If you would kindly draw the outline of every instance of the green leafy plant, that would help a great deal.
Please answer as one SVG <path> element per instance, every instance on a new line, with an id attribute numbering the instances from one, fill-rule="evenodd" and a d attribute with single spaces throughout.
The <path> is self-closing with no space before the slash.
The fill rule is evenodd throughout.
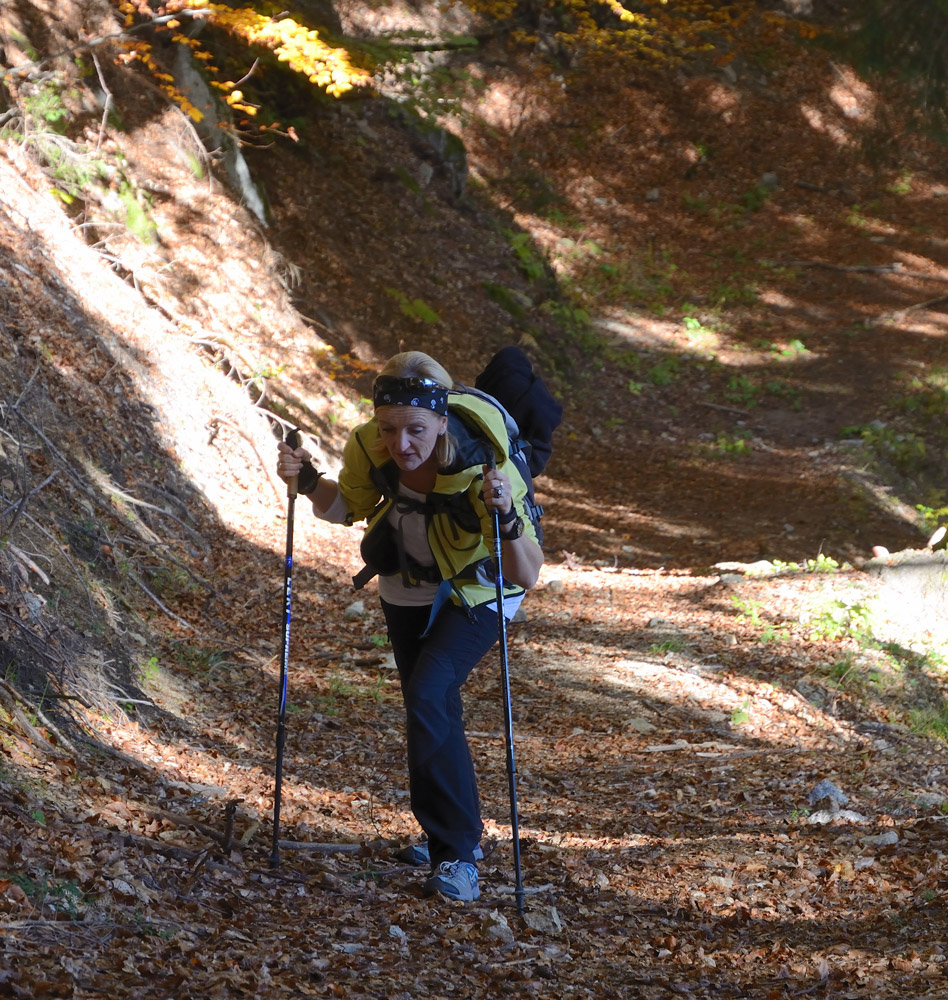
<path id="1" fill-rule="evenodd" d="M 367 698 L 377 703 L 390 695 L 390 679 L 383 672 L 379 671 L 371 683 L 356 683 L 338 675 L 333 675 L 329 680 L 330 701 L 334 704 L 337 698 Z"/>
<path id="2" fill-rule="evenodd" d="M 544 278 L 547 273 L 547 266 L 544 258 L 536 248 L 529 233 L 504 230 L 504 234 L 524 275 L 533 283 Z"/>
<path id="3" fill-rule="evenodd" d="M 683 198 L 684 207 L 698 216 L 706 215 L 710 212 L 711 206 L 710 199 L 705 195 L 696 196 L 686 193 Z"/>
<path id="4" fill-rule="evenodd" d="M 151 214 L 151 201 L 149 196 L 135 190 L 129 182 L 123 180 L 119 185 L 118 196 L 125 210 L 125 224 L 129 231 L 143 244 L 154 244 L 157 240 L 157 226 Z"/>
<path id="5" fill-rule="evenodd" d="M 838 561 L 832 557 L 820 552 L 815 558 L 806 560 L 805 565 L 806 571 L 813 573 L 835 573 L 839 571 L 841 567 Z"/>
<path id="6" fill-rule="evenodd" d="M 17 885 L 40 909 L 47 910 L 77 919 L 86 903 L 86 897 L 78 883 L 72 880 L 58 880 L 49 878 L 46 873 L 42 872 L 32 875 L 17 872 L 0 876 Z"/>
<path id="7" fill-rule="evenodd" d="M 669 637 L 653 644 L 648 647 L 647 652 L 654 655 L 669 652 L 680 652 L 686 649 L 686 643 L 681 637 Z"/>
<path id="8" fill-rule="evenodd" d="M 845 222 L 854 228 L 867 232 L 874 231 L 879 225 L 878 221 L 866 213 L 860 205 L 854 204 L 848 208 L 845 214 Z"/>
<path id="9" fill-rule="evenodd" d="M 139 671 L 142 682 L 151 682 L 158 679 L 160 672 L 159 661 L 157 656 L 151 656 L 145 663 L 140 666 Z"/>
<path id="10" fill-rule="evenodd" d="M 225 652 L 207 647 L 188 645 L 177 651 L 176 658 L 188 671 L 206 678 L 222 667 L 227 663 L 227 656 Z"/>
<path id="11" fill-rule="evenodd" d="M 937 707 L 919 708 L 911 709 L 908 714 L 909 722 L 914 731 L 925 735 L 948 745 L 948 706 L 943 704 Z"/>
<path id="12" fill-rule="evenodd" d="M 523 319 L 534 304 L 530 298 L 518 290 L 494 282 L 483 282 L 482 286 L 490 299 L 499 305 L 512 316 L 516 319 Z"/>
<path id="13" fill-rule="evenodd" d="M 384 877 L 377 869 L 370 865 L 366 865 L 362 870 L 349 876 L 349 880 L 355 882 L 371 882 L 381 884 L 384 882 Z"/>
<path id="14" fill-rule="evenodd" d="M 713 448 L 716 452 L 727 455 L 746 455 L 752 451 L 751 436 L 749 431 L 739 430 L 732 434 L 721 432 L 715 437 Z"/>
<path id="15" fill-rule="evenodd" d="M 834 684 L 837 690 L 846 692 L 852 697 L 863 699 L 884 696 L 891 697 L 901 690 L 904 695 L 908 693 L 903 665 L 897 657 L 889 656 L 875 647 L 870 635 L 857 635 L 863 648 L 860 652 L 848 651 L 828 666 L 819 668 Z"/>
<path id="16" fill-rule="evenodd" d="M 844 429 L 844 433 L 856 433 L 875 454 L 903 474 L 912 474 L 917 472 L 926 458 L 927 450 L 924 437 L 912 431 L 902 431 L 877 422 L 860 427 Z"/>
<path id="17" fill-rule="evenodd" d="M 755 626 L 761 624 L 761 614 L 763 606 L 759 600 L 742 598 L 738 595 L 731 595 L 731 599 L 738 611 L 738 617 L 749 620 Z"/>
<path id="18" fill-rule="evenodd" d="M 410 299 L 405 293 L 393 288 L 385 288 L 386 293 L 397 303 L 402 314 L 413 320 L 428 324 L 437 324 L 441 322 L 440 316 L 420 298 Z"/>
<path id="19" fill-rule="evenodd" d="M 730 723 L 732 727 L 738 727 L 747 724 L 751 718 L 750 712 L 751 704 L 750 698 L 745 698 L 741 706 L 732 710 L 730 718 Z"/>
<path id="20" fill-rule="evenodd" d="M 780 357 L 788 359 L 797 359 L 810 353 L 803 342 L 798 339 L 792 339 L 784 346 L 772 345 L 772 350 Z"/>
<path id="21" fill-rule="evenodd" d="M 653 366 L 647 372 L 647 378 L 653 384 L 660 387 L 668 386 L 676 380 L 680 373 L 681 363 L 680 359 L 673 355 L 669 355 Z"/>
<path id="22" fill-rule="evenodd" d="M 766 643 L 773 643 L 787 641 L 790 636 L 789 630 L 785 628 L 781 628 L 773 624 L 769 624 L 761 631 L 760 641 Z"/>
<path id="23" fill-rule="evenodd" d="M 69 113 L 64 100 L 64 86 L 61 80 L 56 78 L 44 80 L 35 86 L 24 96 L 23 103 L 26 110 L 33 119 L 36 126 L 40 124 L 51 131 L 61 134 L 65 133 L 69 117 Z"/>
<path id="24" fill-rule="evenodd" d="M 404 97 L 407 106 L 428 120 L 434 120 L 439 116 L 450 115 L 465 121 L 471 117 L 465 97 L 473 97 L 486 85 L 463 67 L 430 63 L 424 65 L 419 61 L 416 46 L 435 44 L 457 51 L 477 49 L 479 43 L 476 37 L 465 35 L 447 35 L 436 39 L 427 31 L 402 31 L 395 35 L 382 36 L 364 45 L 379 70 L 386 65 Z"/>
<path id="25" fill-rule="evenodd" d="M 556 321 L 571 340 L 591 355 L 599 354 L 604 348 L 604 339 L 592 326 L 589 312 L 571 299 L 560 300 L 551 298 L 544 301 L 539 307 L 541 311 Z"/>
<path id="26" fill-rule="evenodd" d="M 769 186 L 763 183 L 759 183 L 744 193 L 741 198 L 742 205 L 747 212 L 755 212 L 760 210 L 765 205 L 772 195 L 773 189 Z"/>
<path id="27" fill-rule="evenodd" d="M 729 378 L 725 397 L 731 402 L 750 407 L 757 405 L 760 388 L 747 375 L 737 374 Z"/>
<path id="28" fill-rule="evenodd" d="M 764 388 L 771 395 L 775 397 L 788 400 L 794 410 L 800 410 L 802 405 L 799 390 L 785 380 L 779 379 L 773 379 L 767 381 Z"/>
<path id="29" fill-rule="evenodd" d="M 744 305 L 753 305 L 757 300 L 758 293 L 756 288 L 749 284 L 734 285 L 727 283 L 722 283 L 715 286 L 711 292 L 712 300 L 717 308 L 721 309 Z"/>
<path id="30" fill-rule="evenodd" d="M 690 340 L 697 340 L 715 336 L 714 331 L 708 327 L 704 325 L 698 317 L 691 315 L 686 315 L 683 320 L 683 325 L 688 335 Z"/>
<path id="31" fill-rule="evenodd" d="M 834 599 L 830 604 L 810 617 L 809 622 L 811 639 L 820 640 L 838 641 L 843 638 L 851 637 L 861 641 L 871 640 L 872 628 L 871 612 L 863 603 L 842 599 Z"/>
<path id="32" fill-rule="evenodd" d="M 675 293 L 675 284 L 678 268 L 668 251 L 657 252 L 650 250 L 639 256 L 623 251 L 612 252 L 590 240 L 580 241 L 560 240 L 552 259 L 562 289 L 577 301 L 599 307 L 604 304 L 638 302 L 644 303 L 654 312 L 663 312 L 668 306 Z"/>

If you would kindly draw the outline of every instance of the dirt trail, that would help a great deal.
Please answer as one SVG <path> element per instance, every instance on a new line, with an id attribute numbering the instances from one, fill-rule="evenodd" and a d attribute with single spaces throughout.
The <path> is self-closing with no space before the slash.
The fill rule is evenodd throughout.
<path id="1" fill-rule="evenodd" d="M 3 498 L 24 511 L 1 554 L 4 670 L 0 808 L 0 994 L 30 998 L 327 997 L 497 996 L 662 998 L 894 998 L 945 996 L 945 745 L 918 733 L 944 716 L 943 672 L 932 622 L 899 615 L 869 574 L 839 566 L 883 543 L 894 551 L 924 540 L 917 513 L 881 487 L 839 429 L 897 413 L 894 392 L 943 362 L 944 321 L 936 306 L 891 316 L 926 299 L 945 254 L 925 228 L 940 199 L 925 148 L 910 148 L 916 169 L 899 196 L 814 129 L 774 130 L 759 164 L 746 158 L 762 142 L 754 115 L 771 97 L 751 86 L 697 189 L 677 159 L 696 142 L 688 124 L 731 90 L 714 77 L 625 89 L 583 153 L 616 172 L 579 185 L 571 143 L 550 143 L 570 122 L 525 123 L 519 162 L 471 129 L 464 136 L 479 174 L 516 193 L 531 156 L 589 222 L 568 238 L 599 269 L 588 240 L 650 267 L 602 293 L 589 319 L 613 325 L 606 341 L 571 326 L 562 300 L 528 275 L 511 239 L 529 231 L 572 288 L 564 234 L 511 196 L 503 216 L 478 192 L 458 203 L 439 174 L 417 191 L 397 179 L 420 162 L 411 138 L 375 103 L 318 112 L 308 146 L 247 153 L 270 187 L 274 225 L 262 233 L 219 184 L 194 174 L 179 117 L 147 100 L 128 104 L 127 131 L 107 137 L 148 195 L 160 241 L 148 247 L 123 231 L 93 253 L 18 145 L 0 150 L 0 354 Z M 359 529 L 329 529 L 298 509 L 283 835 L 321 850 L 285 849 L 277 872 L 268 867 L 285 520 L 266 413 L 303 420 L 322 468 L 337 467 L 344 430 L 361 418 L 370 371 L 404 342 L 432 351 L 469 382 L 493 350 L 514 338 L 529 345 L 568 407 L 553 462 L 538 485 L 547 509 L 548 564 L 509 637 L 527 917 L 514 910 L 498 667 L 491 657 L 468 684 L 468 721 L 488 825 L 482 901 L 466 908 L 419 898 L 420 873 L 395 864 L 391 847 L 416 835 L 406 795 L 400 703 L 373 594 L 353 595 Z M 761 273 L 742 251 L 772 243 L 787 257 L 911 262 L 912 276 L 810 267 Z M 830 159 L 895 227 L 882 233 L 829 192 L 791 183 Z M 775 78 L 788 101 L 826 102 L 820 75 L 794 66 Z M 665 122 L 665 138 L 642 125 L 641 148 L 625 176 L 613 142 L 624 120 Z M 776 156 L 789 180 L 756 211 L 736 207 Z M 534 304 L 523 321 L 484 292 L 511 289 Z M 841 816 L 810 794 L 826 778 L 848 797 Z M 483 101 L 493 115 L 521 83 L 513 69 Z M 408 293 L 436 308 L 443 321 L 427 324 L 398 307 Z M 759 282 L 760 300 L 723 308 L 714 297 Z M 647 200 L 652 170 L 662 177 L 661 201 Z M 695 307 L 674 317 L 662 295 Z M 608 205 L 629 189 L 625 213 Z"/>

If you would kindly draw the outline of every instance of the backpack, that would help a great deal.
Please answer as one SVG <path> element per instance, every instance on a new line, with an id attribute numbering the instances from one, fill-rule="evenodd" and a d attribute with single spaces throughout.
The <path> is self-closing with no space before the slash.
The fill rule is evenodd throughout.
<path id="1" fill-rule="evenodd" d="M 526 453 L 526 461 L 532 478 L 541 473 L 552 455 L 552 434 L 562 421 L 563 407 L 551 394 L 542 379 L 534 372 L 530 360 L 522 350 L 515 346 L 508 346 L 496 353 L 475 381 L 475 388 L 493 399 L 512 420 L 518 432 L 510 438 L 513 444 Z"/>
<path id="2" fill-rule="evenodd" d="M 552 434 L 561 421 L 563 408 L 551 394 L 542 379 L 534 372 L 530 360 L 520 348 L 509 345 L 496 353 L 477 377 L 473 388 L 464 386 L 462 390 L 492 403 L 503 415 L 509 440 L 508 453 L 527 485 L 526 508 L 537 534 L 538 541 L 542 543 L 542 531 L 540 523 L 544 508 L 536 502 L 532 478 L 542 473 L 552 453 Z"/>

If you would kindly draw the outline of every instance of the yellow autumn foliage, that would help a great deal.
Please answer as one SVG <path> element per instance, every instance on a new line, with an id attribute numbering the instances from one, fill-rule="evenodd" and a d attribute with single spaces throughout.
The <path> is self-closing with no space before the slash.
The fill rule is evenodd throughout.
<path id="1" fill-rule="evenodd" d="M 248 8 L 233 8 L 217 3 L 203 3 L 198 0 L 179 0 L 176 4 L 168 6 L 176 10 L 193 10 L 214 24 L 252 45 L 261 45 L 273 51 L 279 60 L 287 63 L 290 68 L 306 76 L 311 82 L 337 97 L 359 85 L 368 82 L 369 73 L 352 65 L 347 50 L 327 45 L 315 29 L 307 28 L 288 16 L 277 20 Z"/>
<path id="2" fill-rule="evenodd" d="M 154 22 L 157 30 L 169 30 L 174 42 L 189 47 L 193 57 L 203 63 L 209 74 L 218 73 L 213 54 L 196 38 L 182 32 L 183 17 L 202 18 L 250 45 L 260 45 L 274 52 L 278 59 L 332 96 L 338 97 L 369 80 L 370 73 L 351 64 L 347 50 L 327 45 L 316 30 L 305 27 L 291 18 L 274 19 L 249 8 L 233 8 L 217 3 L 203 3 L 198 0 L 173 0 L 161 9 L 162 16 L 175 15 L 166 21 L 155 21 L 156 10 L 142 0 L 112 0 L 124 17 L 125 26 L 130 29 L 137 23 Z M 174 84 L 173 79 L 158 66 L 149 43 L 139 40 L 123 42 L 125 62 L 140 62 L 154 76 L 162 90 L 195 122 L 201 121 L 204 115 Z M 225 101 L 234 109 L 249 116 L 256 114 L 257 109 L 245 101 L 242 93 L 234 91 L 236 83 L 209 80 L 210 85 L 223 92 Z"/>
<path id="3" fill-rule="evenodd" d="M 734 30 L 757 10 L 754 0 L 634 0 L 558 0 L 547 5 L 556 26 L 552 32 L 547 28 L 547 41 L 551 38 L 565 51 L 579 50 L 655 63 L 678 63 L 690 55 L 711 50 L 732 37 Z M 508 0 L 465 0 L 466 5 L 484 17 L 502 20 L 513 18 L 517 7 Z M 538 33 L 518 29 L 512 33 L 512 38 L 531 45 L 539 41 Z M 607 9 L 614 19 L 603 18 L 603 8 Z"/>

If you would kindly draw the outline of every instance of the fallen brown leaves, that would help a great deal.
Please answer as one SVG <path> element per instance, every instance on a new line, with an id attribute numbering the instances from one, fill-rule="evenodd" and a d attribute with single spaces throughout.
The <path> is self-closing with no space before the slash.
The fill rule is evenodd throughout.
<path id="1" fill-rule="evenodd" d="M 377 611 L 333 622 L 332 636 L 308 608 L 295 623 L 282 865 L 268 868 L 273 720 L 265 707 L 277 697 L 274 669 L 232 669 L 233 685 L 216 682 L 211 705 L 198 675 L 185 680 L 195 697 L 186 718 L 148 714 L 149 723 L 89 716 L 104 750 L 97 756 L 53 761 L 9 725 L 5 732 L 33 785 L 5 781 L 0 892 L 7 995 L 24 997 L 121 996 L 327 996 L 492 995 L 668 997 L 935 996 L 945 988 L 945 939 L 930 929 L 944 922 L 946 822 L 916 800 L 943 775 L 941 751 L 898 729 L 868 735 L 741 666 L 764 648 L 758 639 L 733 643 L 712 600 L 713 580 L 547 567 L 528 622 L 511 630 L 526 918 L 514 910 L 497 669 L 486 661 L 469 685 L 469 723 L 490 835 L 479 904 L 464 906 L 420 898 L 421 873 L 392 861 L 392 845 L 414 834 L 406 802 L 399 705 L 393 679 L 359 650 L 380 626 Z M 866 823 L 808 824 L 807 792 L 826 774 L 845 790 Z M 654 649 L 658 612 L 700 643 L 683 654 Z M 618 645 L 615 620 L 597 600 L 606 585 L 628 626 Z M 221 849 L 229 802 L 236 813 L 230 854 Z M 314 630 L 324 638 L 319 657 L 306 656 Z M 749 701 L 746 722 L 734 724 L 731 713 Z M 321 845 L 318 851 L 294 850 L 293 840 Z M 794 663 L 792 643 L 784 645 L 784 662 Z"/>
<path id="2" fill-rule="evenodd" d="M 728 374 L 742 370 L 764 328 L 779 348 L 799 334 L 813 351 L 799 409 L 708 404 L 712 375 L 686 366 L 677 385 L 631 393 L 628 372 L 564 347 L 560 383 L 571 404 L 544 493 L 550 561 L 509 640 L 527 914 L 516 916 L 498 674 L 489 658 L 467 690 L 468 723 L 487 823 L 480 903 L 466 907 L 420 898 L 421 873 L 393 861 L 391 847 L 416 835 L 407 797 L 400 702 L 372 595 L 350 613 L 358 532 L 324 529 L 299 510 L 280 867 L 269 868 L 283 531 L 275 484 L 264 485 L 267 439 L 209 373 L 277 360 L 288 365 L 279 390 L 311 416 L 327 464 L 338 454 L 338 428 L 357 419 L 366 368 L 411 336 L 469 378 L 485 351 L 513 335 L 510 318 L 482 295 L 481 281 L 522 288 L 508 244 L 471 212 L 371 180 L 380 160 L 413 163 L 405 142 L 368 108 L 356 143 L 345 114 L 319 121 L 321 149 L 351 149 L 351 158 L 265 155 L 274 198 L 275 234 L 305 277 L 299 300 L 332 322 L 302 321 L 264 261 L 269 253 L 232 202 L 170 159 L 167 120 L 138 121 L 120 141 L 168 195 L 153 207 L 165 244 L 129 271 L 162 310 L 162 320 L 69 234 L 65 221 L 3 160 L 2 320 L 5 396 L 24 401 L 17 466 L 30 468 L 26 512 L 63 527 L 65 542 L 46 562 L 13 552 L 3 628 L 62 685 L 4 694 L 0 731 L 0 994 L 31 999 L 489 996 L 882 1000 L 946 995 L 944 748 L 893 722 L 894 699 L 873 689 L 871 661 L 841 681 L 839 662 L 865 654 L 850 637 L 813 636 L 812 622 L 839 588 L 872 588 L 860 573 L 732 581 L 694 568 L 721 557 L 815 555 L 826 536 L 841 546 L 912 536 L 907 519 L 854 504 L 837 478 L 841 385 L 863 411 L 915 344 L 912 364 L 939 357 L 938 323 L 839 336 L 855 322 L 929 296 L 868 274 L 817 267 L 762 289 L 767 309 L 727 312 L 733 342 L 717 344 Z M 746 93 L 715 78 L 633 84 L 589 106 L 615 117 L 581 138 L 571 110 L 549 122 L 543 101 L 512 124 L 524 175 L 538 167 L 584 219 L 583 236 L 656 265 L 605 313 L 641 334 L 624 352 L 692 351 L 688 331 L 647 311 L 656 280 L 685 275 L 708 323 L 715 292 L 760 278 L 746 247 L 776 245 L 787 261 L 834 253 L 837 267 L 890 259 L 893 251 L 842 220 L 836 189 L 797 188 L 789 179 L 850 167 L 861 195 L 903 215 L 902 238 L 921 255 L 931 186 L 920 166 L 915 197 L 901 204 L 820 133 L 777 121 L 776 91 L 832 112 L 802 59 L 763 89 L 751 77 Z M 767 443 L 743 462 L 701 459 L 699 430 L 717 433 L 750 411 Z M 44 633 L 29 580 L 73 581 L 82 562 L 96 582 Z M 730 228 L 710 225 L 701 204 L 735 216 L 735 203 L 775 162 L 787 177 L 776 199 Z M 106 646 L 89 653 L 102 620 L 77 611 L 85 601 L 136 654 L 127 664 L 141 690 L 117 689 Z M 451 321 L 431 331 L 399 324 L 385 287 L 421 296 Z M 829 776 L 862 821 L 811 822 L 810 790 Z M 484 131 L 466 136 L 480 169 L 507 183 L 505 149 Z M 76 724 L 66 744 L 30 707 L 69 697 Z M 552 253 L 561 234 L 550 219 L 516 215 Z M 684 177 L 686 157 L 712 135 L 715 161 Z M 510 78 L 488 96 L 498 104 L 509 86 L 514 114 L 523 81 Z"/>

